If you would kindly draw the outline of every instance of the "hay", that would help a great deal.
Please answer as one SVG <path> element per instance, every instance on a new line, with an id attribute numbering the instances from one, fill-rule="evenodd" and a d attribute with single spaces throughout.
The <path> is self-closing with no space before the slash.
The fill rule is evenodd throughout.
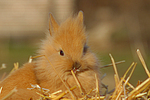
<path id="1" fill-rule="evenodd" d="M 116 87 L 114 91 L 107 94 L 103 96 L 100 96 L 98 91 L 99 91 L 98 83 L 97 79 L 98 81 L 97 77 L 95 77 L 96 83 L 95 96 L 89 98 L 89 97 L 86 96 L 92 91 L 95 89 L 91 89 L 91 91 L 89 91 L 89 93 L 85 94 L 83 94 L 81 85 L 78 83 L 80 83 L 77 79 L 73 71 L 71 71 L 72 74 L 83 97 L 82 98 L 78 98 L 78 100 L 88 99 L 89 100 L 125 100 L 138 99 L 142 100 L 141 99 L 147 100 L 149 96 L 150 92 L 149 90 L 150 86 L 150 74 L 148 70 L 145 62 L 139 49 L 138 48 L 137 53 L 139 58 L 144 68 L 146 73 L 148 76 L 148 77 L 145 81 L 140 83 L 135 87 L 130 83 L 129 82 L 130 79 L 134 71 L 137 64 L 138 63 L 133 62 L 129 67 L 125 73 L 122 78 L 119 77 L 117 69 L 116 64 L 119 64 L 125 61 L 115 62 L 115 61 L 111 54 L 109 54 L 112 62 L 112 64 L 108 64 L 108 65 L 102 67 L 102 68 L 111 66 L 112 65 L 114 69 L 115 74 L 114 75 L 114 76 Z M 57 99 L 53 98 L 49 98 L 53 100 L 59 100 Z M 108 87 L 103 84 L 104 85 L 102 86 L 107 88 Z M 65 99 L 66 100 L 66 99 L 69 100 L 67 98 L 63 98 L 63 100 Z M 63 97 L 62 95 L 61 99 Z M 71 99 L 76 99 L 74 98 L 73 98 Z"/>
<path id="2" fill-rule="evenodd" d="M 113 66 L 115 74 L 114 73 L 115 85 L 115 90 L 112 91 L 102 96 L 101 97 L 99 91 L 98 80 L 96 75 L 95 73 L 95 77 L 96 85 L 95 83 L 96 89 L 94 86 L 87 94 L 83 94 L 82 88 L 79 81 L 77 80 L 76 76 L 72 70 L 71 69 L 71 73 L 73 76 L 77 85 L 78 86 L 71 87 L 73 88 L 68 88 L 64 81 L 61 78 L 58 73 L 52 65 L 48 58 L 45 55 L 38 56 L 34 57 L 30 57 L 29 62 L 29 63 L 32 62 L 32 59 L 37 58 L 43 56 L 45 56 L 45 57 L 51 65 L 58 76 L 59 77 L 66 88 L 66 91 L 63 92 L 60 90 L 53 93 L 49 93 L 50 90 L 43 88 L 42 88 L 38 85 L 31 85 L 32 88 L 27 88 L 31 90 L 33 89 L 37 89 L 40 91 L 36 93 L 42 97 L 38 100 L 48 100 L 46 99 L 55 100 L 74 100 L 76 99 L 72 92 L 72 90 L 76 89 L 77 87 L 79 88 L 82 95 L 82 98 L 78 98 L 78 100 L 115 100 L 132 100 L 136 99 L 148 100 L 148 99 L 150 95 L 150 89 L 149 91 L 150 85 L 150 74 L 145 62 L 139 49 L 137 50 L 137 54 L 142 64 L 144 69 L 145 69 L 145 73 L 146 73 L 148 77 L 145 81 L 141 82 L 138 82 L 138 84 L 135 88 L 129 81 L 134 71 L 137 64 L 138 63 L 133 62 L 129 67 L 125 73 L 122 78 L 118 75 L 118 71 L 116 65 L 121 63 L 125 61 L 115 62 L 115 61 L 111 54 L 109 54 L 111 59 L 112 63 L 102 67 L 103 68 Z M 12 71 L 18 69 L 19 64 L 17 63 L 15 63 Z M 95 91 L 95 96 L 91 97 L 87 96 L 93 91 Z M 71 97 L 71 99 L 68 99 L 64 97 L 64 96 L 69 93 Z M 101 85 L 107 89 L 109 87 L 103 84 Z M 13 92 L 11 91 L 12 92 L 5 97 L 7 97 Z M 0 92 L 2 91 L 2 87 L 1 86 Z"/>

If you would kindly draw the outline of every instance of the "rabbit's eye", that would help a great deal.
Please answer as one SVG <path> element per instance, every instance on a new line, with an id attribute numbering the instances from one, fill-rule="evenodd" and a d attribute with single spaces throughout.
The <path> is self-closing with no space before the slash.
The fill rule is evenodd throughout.
<path id="1" fill-rule="evenodd" d="M 64 53 L 61 49 L 60 51 L 60 55 L 63 56 L 64 56 Z"/>

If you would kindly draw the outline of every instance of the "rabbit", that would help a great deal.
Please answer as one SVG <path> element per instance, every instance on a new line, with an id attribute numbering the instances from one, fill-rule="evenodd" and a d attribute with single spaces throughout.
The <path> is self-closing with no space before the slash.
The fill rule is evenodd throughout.
<path id="1" fill-rule="evenodd" d="M 98 80 L 98 89 L 100 86 L 100 70 L 98 58 L 93 54 L 87 44 L 87 37 L 85 31 L 85 27 L 83 23 L 83 12 L 81 11 L 80 10 L 77 16 L 72 16 L 70 17 L 59 25 L 55 20 L 51 13 L 50 15 L 49 26 L 49 30 L 38 51 L 38 55 L 43 55 L 31 63 L 28 63 L 24 65 L 24 66 L 13 73 L 0 83 L 0 87 L 3 87 L 2 94 L 0 94 L 0 99 L 8 94 L 8 91 L 12 90 L 15 86 L 20 92 L 16 92 L 9 97 L 10 98 L 12 99 L 17 98 L 28 99 L 30 98 L 35 99 L 39 98 L 39 95 L 35 94 L 36 90 L 30 91 L 26 89 L 31 87 L 30 84 L 37 84 L 41 87 L 44 88 L 49 89 L 51 93 L 55 92 L 59 90 L 65 91 L 68 89 L 74 87 L 72 86 L 76 86 L 78 87 L 63 97 L 70 98 L 71 98 L 71 94 L 74 98 L 79 98 L 88 93 L 91 89 L 95 89 L 96 87 L 96 80 L 95 75 L 97 76 Z M 75 75 L 81 87 L 82 88 L 79 88 L 76 81 L 71 72 L 72 71 Z M 87 96 L 94 96 L 96 92 L 92 92 Z M 27 95 L 22 97 L 22 93 L 23 94 Z"/>

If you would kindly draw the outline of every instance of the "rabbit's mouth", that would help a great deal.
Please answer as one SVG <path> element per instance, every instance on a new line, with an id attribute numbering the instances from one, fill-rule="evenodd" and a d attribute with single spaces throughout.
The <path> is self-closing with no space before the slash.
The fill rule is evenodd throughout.
<path id="1" fill-rule="evenodd" d="M 78 72 L 80 72 L 80 69 L 79 68 L 81 67 L 77 68 L 75 67 L 72 69 L 75 74 Z"/>
<path id="2" fill-rule="evenodd" d="M 68 71 L 70 76 L 71 74 L 71 70 L 75 73 L 73 74 L 78 74 L 89 70 L 90 69 L 87 65 L 86 69 L 84 66 L 84 70 L 82 66 L 79 62 L 74 62 L 71 69 L 70 70 L 66 70 L 67 73 Z"/>
<path id="3" fill-rule="evenodd" d="M 89 68 L 84 69 L 80 68 L 71 68 L 73 69 L 69 70 L 67 70 L 65 71 L 70 73 L 67 75 L 72 75 L 71 72 L 71 70 L 73 71 L 75 73 L 73 74 L 77 74 L 76 75 L 84 72 L 89 70 Z"/>

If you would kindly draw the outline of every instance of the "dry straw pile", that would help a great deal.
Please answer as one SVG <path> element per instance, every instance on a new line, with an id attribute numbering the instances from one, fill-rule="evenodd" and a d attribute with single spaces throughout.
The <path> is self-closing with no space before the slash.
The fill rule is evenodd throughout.
<path id="1" fill-rule="evenodd" d="M 129 82 L 130 79 L 132 75 L 137 64 L 138 63 L 133 62 L 130 66 L 125 73 L 122 78 L 119 77 L 116 65 L 117 64 L 122 62 L 115 63 L 115 62 L 111 54 L 110 55 L 110 59 L 111 57 L 112 64 L 108 65 L 110 66 L 112 65 L 114 69 L 115 75 L 114 73 L 115 85 L 116 85 L 114 91 L 111 92 L 111 93 L 101 96 L 99 92 L 98 83 L 96 75 L 95 74 L 96 85 L 96 89 L 92 89 L 87 94 L 83 94 L 80 83 L 76 77 L 73 71 L 71 71 L 71 72 L 74 77 L 75 81 L 77 84 L 77 86 L 75 86 L 69 89 L 65 83 L 61 78 L 58 73 L 53 66 L 54 71 L 57 73 L 57 74 L 66 88 L 67 88 L 67 90 L 63 92 L 60 90 L 61 91 L 57 91 L 54 93 L 50 93 L 49 95 L 49 90 L 44 88 L 42 88 L 38 85 L 32 85 L 31 83 L 32 88 L 27 88 L 31 90 L 33 89 L 37 89 L 40 91 L 36 93 L 42 97 L 38 100 L 48 100 L 46 99 L 55 100 L 69 100 L 69 99 L 65 98 L 63 98 L 65 95 L 69 93 L 70 94 L 72 99 L 70 99 L 70 100 L 75 100 L 73 93 L 72 95 L 72 90 L 79 88 L 81 93 L 83 96 L 82 98 L 78 98 L 78 100 L 149 100 L 150 94 L 150 75 L 149 70 L 148 70 L 144 60 L 141 54 L 139 49 L 138 48 L 137 53 L 139 58 L 143 66 L 148 77 L 144 82 L 140 83 L 135 87 L 130 83 Z M 16 89 L 14 89 L 5 97 L 2 99 L 4 100 L 15 92 L 16 92 Z M 89 97 L 88 94 L 92 91 L 95 91 L 95 96 L 93 97 Z M 14 65 L 14 69 L 11 71 L 18 69 L 18 63 L 16 63 Z M 29 61 L 30 62 L 33 60 L 31 59 L 37 58 L 37 57 L 31 57 Z M 0 94 L 2 90 L 2 87 L 0 87 Z M 49 62 L 51 65 L 51 63 L 46 56 L 45 56 Z M 4 67 L 0 68 L 0 69 L 1 70 Z M 104 88 L 104 83 L 103 86 Z M 39 57 L 41 56 L 37 56 Z"/>

